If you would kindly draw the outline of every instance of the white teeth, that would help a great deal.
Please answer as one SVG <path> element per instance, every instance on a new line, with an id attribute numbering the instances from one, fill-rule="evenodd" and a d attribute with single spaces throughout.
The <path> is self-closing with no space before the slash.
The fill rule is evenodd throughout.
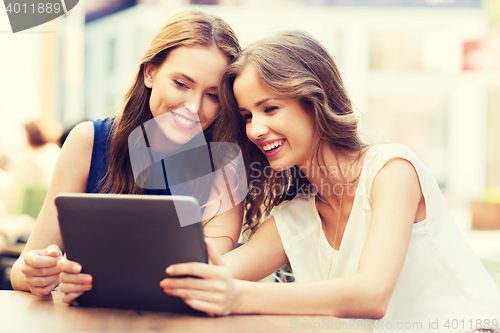
<path id="1" fill-rule="evenodd" d="M 266 152 L 283 144 L 284 140 L 278 140 L 280 141 L 276 141 L 267 145 L 263 146 L 263 150 L 266 151 Z"/>
<path id="2" fill-rule="evenodd" d="M 195 121 L 191 121 L 179 115 L 174 112 L 173 114 L 176 118 L 176 119 L 183 124 L 187 125 L 191 125 L 195 123 Z"/>

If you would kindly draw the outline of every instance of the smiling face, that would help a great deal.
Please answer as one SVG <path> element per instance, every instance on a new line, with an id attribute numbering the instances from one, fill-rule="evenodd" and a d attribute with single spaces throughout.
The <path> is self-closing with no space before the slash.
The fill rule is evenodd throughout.
<path id="1" fill-rule="evenodd" d="M 217 86 L 222 75 L 229 63 L 229 59 L 215 46 L 181 46 L 169 52 L 164 62 L 157 67 L 149 63 L 144 66 L 144 83 L 146 87 L 151 88 L 151 94 L 149 102 L 151 112 L 161 130 L 170 142 L 165 142 L 164 146 L 179 146 L 186 143 L 209 126 L 216 118 L 220 111 L 220 105 L 217 93 Z"/>
<path id="2" fill-rule="evenodd" d="M 262 150 L 267 157 L 271 166 L 275 170 L 287 169 L 295 165 L 300 166 L 306 165 L 311 160 L 315 128 L 314 123 L 314 118 L 304 111 L 299 101 L 283 98 L 277 95 L 261 83 L 255 70 L 251 65 L 247 65 L 241 74 L 236 77 L 233 87 L 234 95 L 237 101 L 240 112 L 246 122 L 246 131 L 248 138 Z"/>

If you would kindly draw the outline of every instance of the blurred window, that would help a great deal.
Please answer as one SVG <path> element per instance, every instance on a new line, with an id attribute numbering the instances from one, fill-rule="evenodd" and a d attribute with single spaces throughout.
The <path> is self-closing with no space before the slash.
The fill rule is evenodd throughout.
<path id="1" fill-rule="evenodd" d="M 116 52 L 116 39 L 115 37 L 111 37 L 108 41 L 107 46 L 107 62 L 108 72 L 110 75 L 114 74 L 115 70 Z"/>

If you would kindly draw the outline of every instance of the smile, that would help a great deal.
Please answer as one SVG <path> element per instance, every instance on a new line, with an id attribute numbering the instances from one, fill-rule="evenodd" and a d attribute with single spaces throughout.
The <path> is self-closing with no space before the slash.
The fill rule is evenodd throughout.
<path id="1" fill-rule="evenodd" d="M 176 119 L 177 120 L 181 123 L 188 126 L 197 123 L 197 121 L 194 121 L 182 116 L 179 114 L 173 111 L 171 111 L 173 115 Z"/>
<path id="2" fill-rule="evenodd" d="M 282 139 L 266 145 L 261 148 L 266 152 L 266 153 L 274 150 L 281 146 L 284 142 L 286 140 Z"/>

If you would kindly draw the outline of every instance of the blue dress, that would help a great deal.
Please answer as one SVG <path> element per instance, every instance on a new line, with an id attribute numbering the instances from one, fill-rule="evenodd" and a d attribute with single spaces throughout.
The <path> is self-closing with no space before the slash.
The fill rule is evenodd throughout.
<path id="1" fill-rule="evenodd" d="M 94 130 L 94 138 L 91 162 L 87 184 L 86 193 L 101 193 L 104 184 L 106 180 L 106 173 L 109 168 L 107 154 L 111 146 L 111 139 L 107 140 L 111 137 L 112 126 L 115 118 L 106 118 L 102 120 L 93 120 Z M 167 183 L 166 189 L 154 190 L 147 190 L 147 194 L 152 195 L 172 195 Z"/>

